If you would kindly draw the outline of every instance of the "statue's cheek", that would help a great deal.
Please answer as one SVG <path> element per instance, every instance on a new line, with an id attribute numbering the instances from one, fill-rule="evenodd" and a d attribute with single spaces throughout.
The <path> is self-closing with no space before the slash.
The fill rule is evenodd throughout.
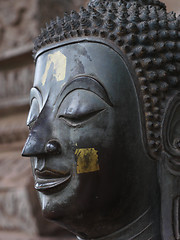
<path id="1" fill-rule="evenodd" d="M 76 149 L 75 154 L 76 161 L 77 165 L 77 174 L 93 172 L 98 171 L 100 170 L 98 158 L 98 151 L 94 148 L 83 148 L 79 149 Z"/>

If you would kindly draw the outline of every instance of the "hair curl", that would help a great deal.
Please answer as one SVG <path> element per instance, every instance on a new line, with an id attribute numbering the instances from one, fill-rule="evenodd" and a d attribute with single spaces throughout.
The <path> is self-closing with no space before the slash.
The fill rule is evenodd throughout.
<path id="1" fill-rule="evenodd" d="M 179 86 L 180 68 L 180 20 L 174 12 L 167 13 L 165 4 L 157 0 L 91 0 L 87 8 L 81 7 L 80 12 L 73 11 L 69 14 L 65 13 L 64 18 L 57 17 L 48 24 L 46 24 L 46 28 L 41 29 L 41 33 L 34 42 L 34 57 L 39 49 L 47 45 L 59 42 L 75 37 L 91 36 L 111 41 L 114 44 L 123 52 L 132 66 L 136 74 L 138 83 L 135 84 L 142 103 L 146 130 L 146 140 L 148 147 L 148 151 L 153 157 L 157 158 L 162 149 L 162 138 L 161 134 L 162 122 L 168 100 Z"/>

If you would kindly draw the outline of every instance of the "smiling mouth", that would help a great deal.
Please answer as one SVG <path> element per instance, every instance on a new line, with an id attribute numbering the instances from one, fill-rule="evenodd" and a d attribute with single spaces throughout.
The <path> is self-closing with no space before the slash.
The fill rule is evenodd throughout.
<path id="1" fill-rule="evenodd" d="M 53 189 L 60 186 L 65 186 L 65 183 L 67 183 L 71 177 L 71 174 L 69 173 L 61 173 L 48 170 L 44 170 L 40 171 L 37 169 L 35 169 L 35 186 L 34 186 L 37 191 L 44 191 Z"/>

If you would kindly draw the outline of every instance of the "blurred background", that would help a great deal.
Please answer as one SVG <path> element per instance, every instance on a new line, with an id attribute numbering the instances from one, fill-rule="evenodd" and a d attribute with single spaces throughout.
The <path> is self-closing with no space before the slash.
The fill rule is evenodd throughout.
<path id="1" fill-rule="evenodd" d="M 78 10 L 80 6 L 86 6 L 88 0 L 0 0 L 0 240 L 34 240 L 47 239 L 45 240 L 57 239 L 61 240 L 74 239 L 74 237 L 54 223 L 48 222 L 42 217 L 37 197 L 33 187 L 33 182 L 29 160 L 21 157 L 21 151 L 26 138 L 28 134 L 28 130 L 26 126 L 26 122 L 29 106 L 29 92 L 32 85 L 34 72 L 34 65 L 31 52 L 33 47 L 32 40 L 38 35 L 40 27 L 44 26 L 45 23 L 56 16 L 63 16 L 63 12 L 73 9 Z M 163 0 L 167 5 L 169 11 L 174 11 L 180 15 L 180 0 Z"/>

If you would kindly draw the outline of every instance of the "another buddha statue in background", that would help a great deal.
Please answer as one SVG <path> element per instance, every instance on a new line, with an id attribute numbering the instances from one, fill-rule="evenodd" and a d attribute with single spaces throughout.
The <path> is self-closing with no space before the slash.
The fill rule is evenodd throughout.
<path id="1" fill-rule="evenodd" d="M 179 91 L 180 63 L 180 21 L 174 13 L 167 13 L 165 5 L 157 0 L 94 0 L 89 3 L 87 9 L 81 8 L 79 13 L 72 11 L 70 15 L 66 14 L 62 19 L 58 17 L 43 29 L 35 42 L 34 51 L 34 57 L 36 64 L 34 84 L 31 93 L 31 106 L 27 122 L 30 130 L 29 136 L 23 150 L 23 155 L 31 158 L 35 187 L 38 192 L 44 216 L 55 221 L 65 228 L 72 232 L 80 239 L 125 240 L 161 240 L 180 239 L 179 208 L 180 184 L 179 180 L 180 172 L 180 95 Z"/>

